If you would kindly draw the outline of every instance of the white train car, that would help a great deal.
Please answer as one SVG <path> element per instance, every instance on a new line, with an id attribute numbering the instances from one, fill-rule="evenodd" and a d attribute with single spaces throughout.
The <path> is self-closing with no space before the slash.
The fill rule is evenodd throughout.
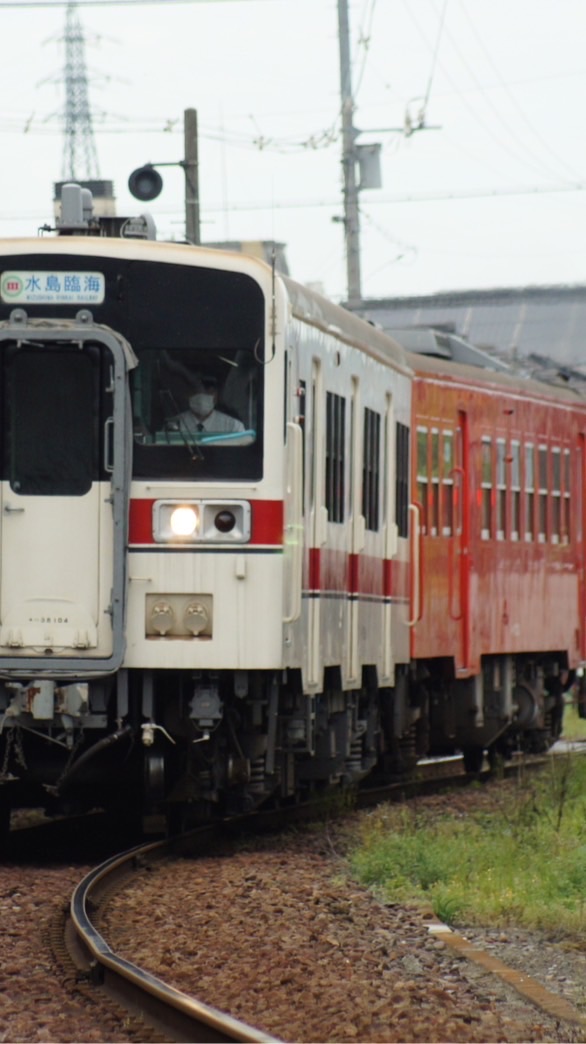
<path id="1" fill-rule="evenodd" d="M 408 505 L 411 374 L 401 347 L 372 327 L 247 256 L 137 238 L 110 238 L 81 208 L 77 186 L 70 191 L 59 235 L 0 242 L 0 393 L 2 397 L 0 515 L 0 792 L 5 804 L 47 796 L 55 805 L 119 804 L 122 790 L 131 807 L 238 812 L 271 798 L 287 799 L 365 775 L 382 756 L 392 759 L 414 731 L 406 677 L 409 649 Z"/>

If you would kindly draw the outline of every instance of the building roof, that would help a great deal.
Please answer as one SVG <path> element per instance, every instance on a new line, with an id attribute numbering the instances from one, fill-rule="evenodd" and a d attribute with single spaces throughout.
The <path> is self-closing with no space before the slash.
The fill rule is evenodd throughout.
<path id="1" fill-rule="evenodd" d="M 397 330 L 416 327 L 431 327 L 452 332 L 474 345 L 509 360 L 517 360 L 521 357 L 542 356 L 566 365 L 576 366 L 586 363 L 586 285 L 560 285 L 445 292 L 427 296 L 364 300 L 355 310 L 370 321 L 397 335 Z"/>

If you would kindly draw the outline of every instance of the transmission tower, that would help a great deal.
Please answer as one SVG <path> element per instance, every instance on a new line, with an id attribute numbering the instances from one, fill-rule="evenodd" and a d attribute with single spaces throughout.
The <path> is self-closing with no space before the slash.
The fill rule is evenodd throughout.
<path id="1" fill-rule="evenodd" d="M 88 81 L 85 59 L 85 37 L 78 13 L 76 2 L 69 2 L 66 9 L 65 48 L 66 58 L 64 71 L 66 92 L 65 107 L 65 136 L 62 173 L 64 179 L 74 180 L 99 178 L 98 161 L 93 131 L 92 116 L 89 102 Z"/>

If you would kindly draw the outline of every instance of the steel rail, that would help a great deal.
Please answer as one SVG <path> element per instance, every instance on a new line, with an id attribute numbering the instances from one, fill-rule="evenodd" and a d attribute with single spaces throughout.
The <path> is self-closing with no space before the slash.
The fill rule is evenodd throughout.
<path id="1" fill-rule="evenodd" d="M 97 907 L 103 894 L 112 888 L 118 878 L 128 874 L 144 859 L 161 859 L 186 846 L 193 848 L 195 838 L 200 842 L 217 836 L 218 824 L 214 828 L 194 831 L 179 837 L 143 844 L 110 858 L 91 871 L 77 886 L 71 898 L 69 915 L 70 933 L 75 932 L 72 948 L 83 954 L 84 967 L 91 981 L 106 988 L 120 1002 L 138 1012 L 177 1041 L 212 1043 L 217 1041 L 272 1042 L 279 1044 L 278 1040 L 172 987 L 114 952 L 92 922 L 87 910 Z M 466 785 L 480 778 L 487 779 L 491 776 L 486 769 L 475 775 L 464 774 L 461 758 L 454 757 L 419 763 L 417 774 L 406 780 L 356 793 L 357 807 L 367 807 L 385 800 L 395 801 L 442 786 Z M 315 816 L 321 807 L 319 801 L 313 806 L 265 811 L 254 816 L 257 825 L 275 826 L 285 818 L 293 819 L 300 815 Z M 522 770 L 536 769 L 547 763 L 548 755 L 515 758 L 503 769 L 506 776 Z M 586 743 L 564 744 L 569 753 L 586 754 Z"/>
<path id="2" fill-rule="evenodd" d="M 110 858 L 87 874 L 75 889 L 70 902 L 70 923 L 76 935 L 75 942 L 85 955 L 92 981 L 97 985 L 103 986 L 126 1006 L 130 1006 L 171 1035 L 173 1040 L 189 1042 L 270 1042 L 278 1044 L 278 1039 L 264 1033 L 170 986 L 154 975 L 142 969 L 114 952 L 94 925 L 87 910 L 98 901 L 99 894 L 111 886 L 116 878 L 129 872 L 139 859 L 146 857 L 162 858 L 176 846 L 173 840 L 164 840 L 137 847 Z"/>

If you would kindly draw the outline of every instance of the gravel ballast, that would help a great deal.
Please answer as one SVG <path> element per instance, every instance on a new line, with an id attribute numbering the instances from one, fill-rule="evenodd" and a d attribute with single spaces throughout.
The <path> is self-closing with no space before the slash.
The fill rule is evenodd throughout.
<path id="1" fill-rule="evenodd" d="M 181 989 L 285 1041 L 444 1041 L 577 1041 L 585 1039 L 581 1025 L 560 1022 L 521 997 L 512 987 L 455 953 L 427 929 L 424 913 L 398 906 L 387 906 L 347 877 L 344 861 L 336 856 L 322 834 L 309 832 L 266 842 L 227 858 L 184 860 L 139 871 L 138 879 L 113 901 L 107 916 L 107 936 L 118 951 Z M 567 982 L 575 955 L 543 947 L 544 940 L 519 933 L 508 942 L 485 938 L 508 959 L 514 949 L 527 974 L 538 973 L 550 989 Z"/>

